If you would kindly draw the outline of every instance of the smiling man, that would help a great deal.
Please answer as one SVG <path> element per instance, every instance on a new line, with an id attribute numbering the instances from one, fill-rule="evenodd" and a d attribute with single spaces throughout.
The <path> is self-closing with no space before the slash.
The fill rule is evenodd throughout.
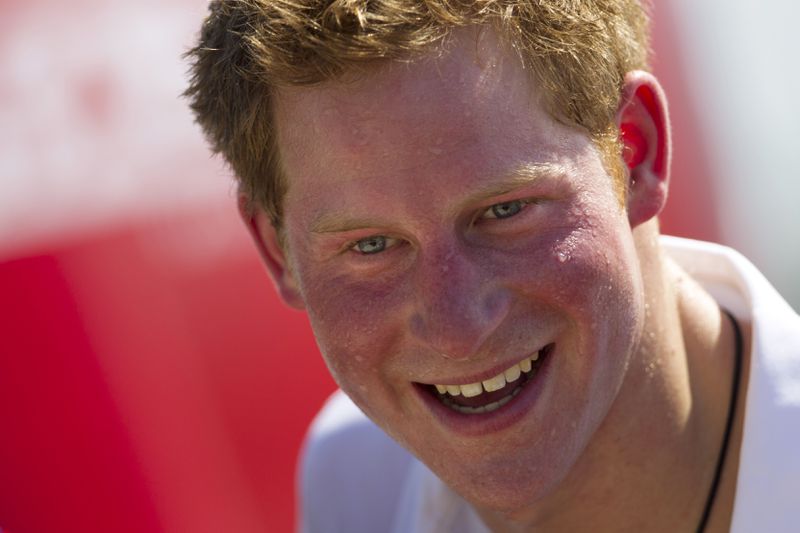
<path id="1" fill-rule="evenodd" d="M 303 528 L 309 531 L 716 531 L 788 528 L 790 501 L 757 495 L 773 478 L 798 468 L 797 455 L 784 449 L 791 440 L 770 441 L 770 432 L 797 426 L 800 395 L 798 364 L 800 320 L 749 263 L 733 251 L 705 243 L 659 238 L 657 217 L 667 198 L 671 136 L 665 97 L 656 79 L 648 73 L 646 16 L 636 1 L 514 1 L 213 1 L 197 47 L 191 51 L 193 79 L 187 95 L 215 150 L 225 155 L 240 181 L 240 210 L 284 301 L 307 312 L 322 354 L 342 392 L 330 399 L 310 431 L 301 478 Z"/>

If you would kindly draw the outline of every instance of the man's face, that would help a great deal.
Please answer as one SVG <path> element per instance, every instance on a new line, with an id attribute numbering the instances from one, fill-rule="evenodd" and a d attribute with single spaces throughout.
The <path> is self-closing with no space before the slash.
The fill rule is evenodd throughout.
<path id="1" fill-rule="evenodd" d="M 613 404 L 642 327 L 641 277 L 628 222 L 599 154 L 585 133 L 556 123 L 542 108 L 540 90 L 514 56 L 498 45 L 491 32 L 463 32 L 444 55 L 407 65 L 385 66 L 354 82 L 283 90 L 277 97 L 276 111 L 280 150 L 289 186 L 284 202 L 287 261 L 324 357 L 338 384 L 370 418 L 416 455 L 452 487 L 475 503 L 499 509 L 518 507 L 547 494 L 570 470 Z M 502 375 L 507 383 L 501 390 L 472 396 L 471 384 Z M 438 393 L 438 384 L 460 394 Z"/>

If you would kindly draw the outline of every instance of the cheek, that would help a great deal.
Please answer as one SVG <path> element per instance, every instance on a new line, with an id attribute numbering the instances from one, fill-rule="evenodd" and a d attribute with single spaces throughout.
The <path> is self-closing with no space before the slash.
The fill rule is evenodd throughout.
<path id="1" fill-rule="evenodd" d="M 579 230 L 572 233 L 565 239 L 554 246 L 552 263 L 554 275 L 562 277 L 570 283 L 563 283 L 563 292 L 559 295 L 564 305 L 574 302 L 581 304 L 575 308 L 576 315 L 586 317 L 590 331 L 609 329 L 606 333 L 621 333 L 637 314 L 641 285 L 638 262 L 631 246 L 619 238 L 620 234 L 609 228 L 605 230 Z"/>
<path id="2" fill-rule="evenodd" d="M 640 337 L 643 322 L 644 304 L 639 266 L 632 241 L 626 239 L 625 228 L 614 224 L 599 226 L 579 224 L 556 234 L 540 244 L 536 260 L 528 259 L 528 276 L 519 279 L 521 288 L 530 291 L 528 300 L 545 306 L 557 316 L 564 329 L 557 331 L 562 357 L 558 359 L 559 393 L 553 397 L 552 407 L 555 435 L 560 438 L 567 434 L 575 447 L 563 446 L 563 439 L 551 444 L 558 448 L 551 453 L 567 460 L 577 454 L 607 414 L 622 385 Z"/>
<path id="3" fill-rule="evenodd" d="M 503 270 L 498 275 L 515 281 L 517 291 L 526 295 L 526 299 L 547 307 L 566 318 L 569 325 L 574 331 L 578 346 L 573 347 L 588 355 L 601 354 L 611 350 L 628 350 L 640 326 L 643 307 L 641 275 L 635 250 L 624 220 L 615 216 L 595 217 L 591 211 L 583 211 L 569 223 L 549 230 L 541 234 L 527 246 L 527 254 L 514 253 L 510 255 Z"/>
<path id="4" fill-rule="evenodd" d="M 370 382 L 379 377 L 382 362 L 397 352 L 402 330 L 396 310 L 400 298 L 394 284 L 376 280 L 353 280 L 344 276 L 328 276 L 306 272 L 300 275 L 301 287 L 310 322 L 322 354 L 334 378 L 341 388 L 354 395 L 365 395 L 370 386 Z"/>
<path id="5" fill-rule="evenodd" d="M 568 313 L 574 327 L 575 357 L 567 362 L 568 373 L 579 398 L 583 397 L 587 402 L 587 415 L 583 422 L 588 428 L 596 427 L 621 387 L 629 365 L 640 339 L 644 314 L 644 301 L 640 267 L 632 241 L 624 227 L 609 225 L 604 227 L 583 228 L 571 233 L 564 239 L 554 244 L 550 261 L 550 280 L 561 279 L 560 288 L 553 296 L 557 304 Z M 561 254 L 569 255 L 566 260 Z"/>

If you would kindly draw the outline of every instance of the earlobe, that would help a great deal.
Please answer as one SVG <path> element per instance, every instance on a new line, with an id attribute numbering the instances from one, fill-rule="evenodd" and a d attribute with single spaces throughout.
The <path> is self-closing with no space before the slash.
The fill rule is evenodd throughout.
<path id="1" fill-rule="evenodd" d="M 289 264 L 278 234 L 269 217 L 261 208 L 250 208 L 250 203 L 246 196 L 240 194 L 238 200 L 238 207 L 239 213 L 252 238 L 280 296 L 287 305 L 299 309 L 304 309 L 304 302 L 301 295 L 293 272 Z"/>
<path id="2" fill-rule="evenodd" d="M 669 122 L 666 99 L 658 81 L 651 74 L 641 71 L 633 71 L 626 74 L 620 105 L 617 114 L 617 122 L 623 147 L 623 158 L 628 170 L 628 187 L 627 206 L 630 225 L 635 227 L 657 216 L 661 211 L 666 203 L 669 181 L 669 168 L 671 146 Z"/>

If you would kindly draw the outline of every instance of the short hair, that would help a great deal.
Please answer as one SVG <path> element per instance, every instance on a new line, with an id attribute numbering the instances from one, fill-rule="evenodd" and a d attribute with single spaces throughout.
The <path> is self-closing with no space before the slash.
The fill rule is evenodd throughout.
<path id="1" fill-rule="evenodd" d="M 544 89 L 546 110 L 556 121 L 585 130 L 596 144 L 610 175 L 621 175 L 620 151 L 615 118 L 625 74 L 634 69 L 648 69 L 649 33 L 647 13 L 638 0 L 212 0 L 197 43 L 186 55 L 190 62 L 190 85 L 184 93 L 214 152 L 222 154 L 231 167 L 251 208 L 258 204 L 267 213 L 276 229 L 282 229 L 282 201 L 288 186 L 281 169 L 273 115 L 274 90 L 279 87 L 312 85 L 335 79 L 381 60 L 410 61 L 432 51 L 456 28 L 475 25 L 492 25 L 506 43 L 510 44 Z"/>

